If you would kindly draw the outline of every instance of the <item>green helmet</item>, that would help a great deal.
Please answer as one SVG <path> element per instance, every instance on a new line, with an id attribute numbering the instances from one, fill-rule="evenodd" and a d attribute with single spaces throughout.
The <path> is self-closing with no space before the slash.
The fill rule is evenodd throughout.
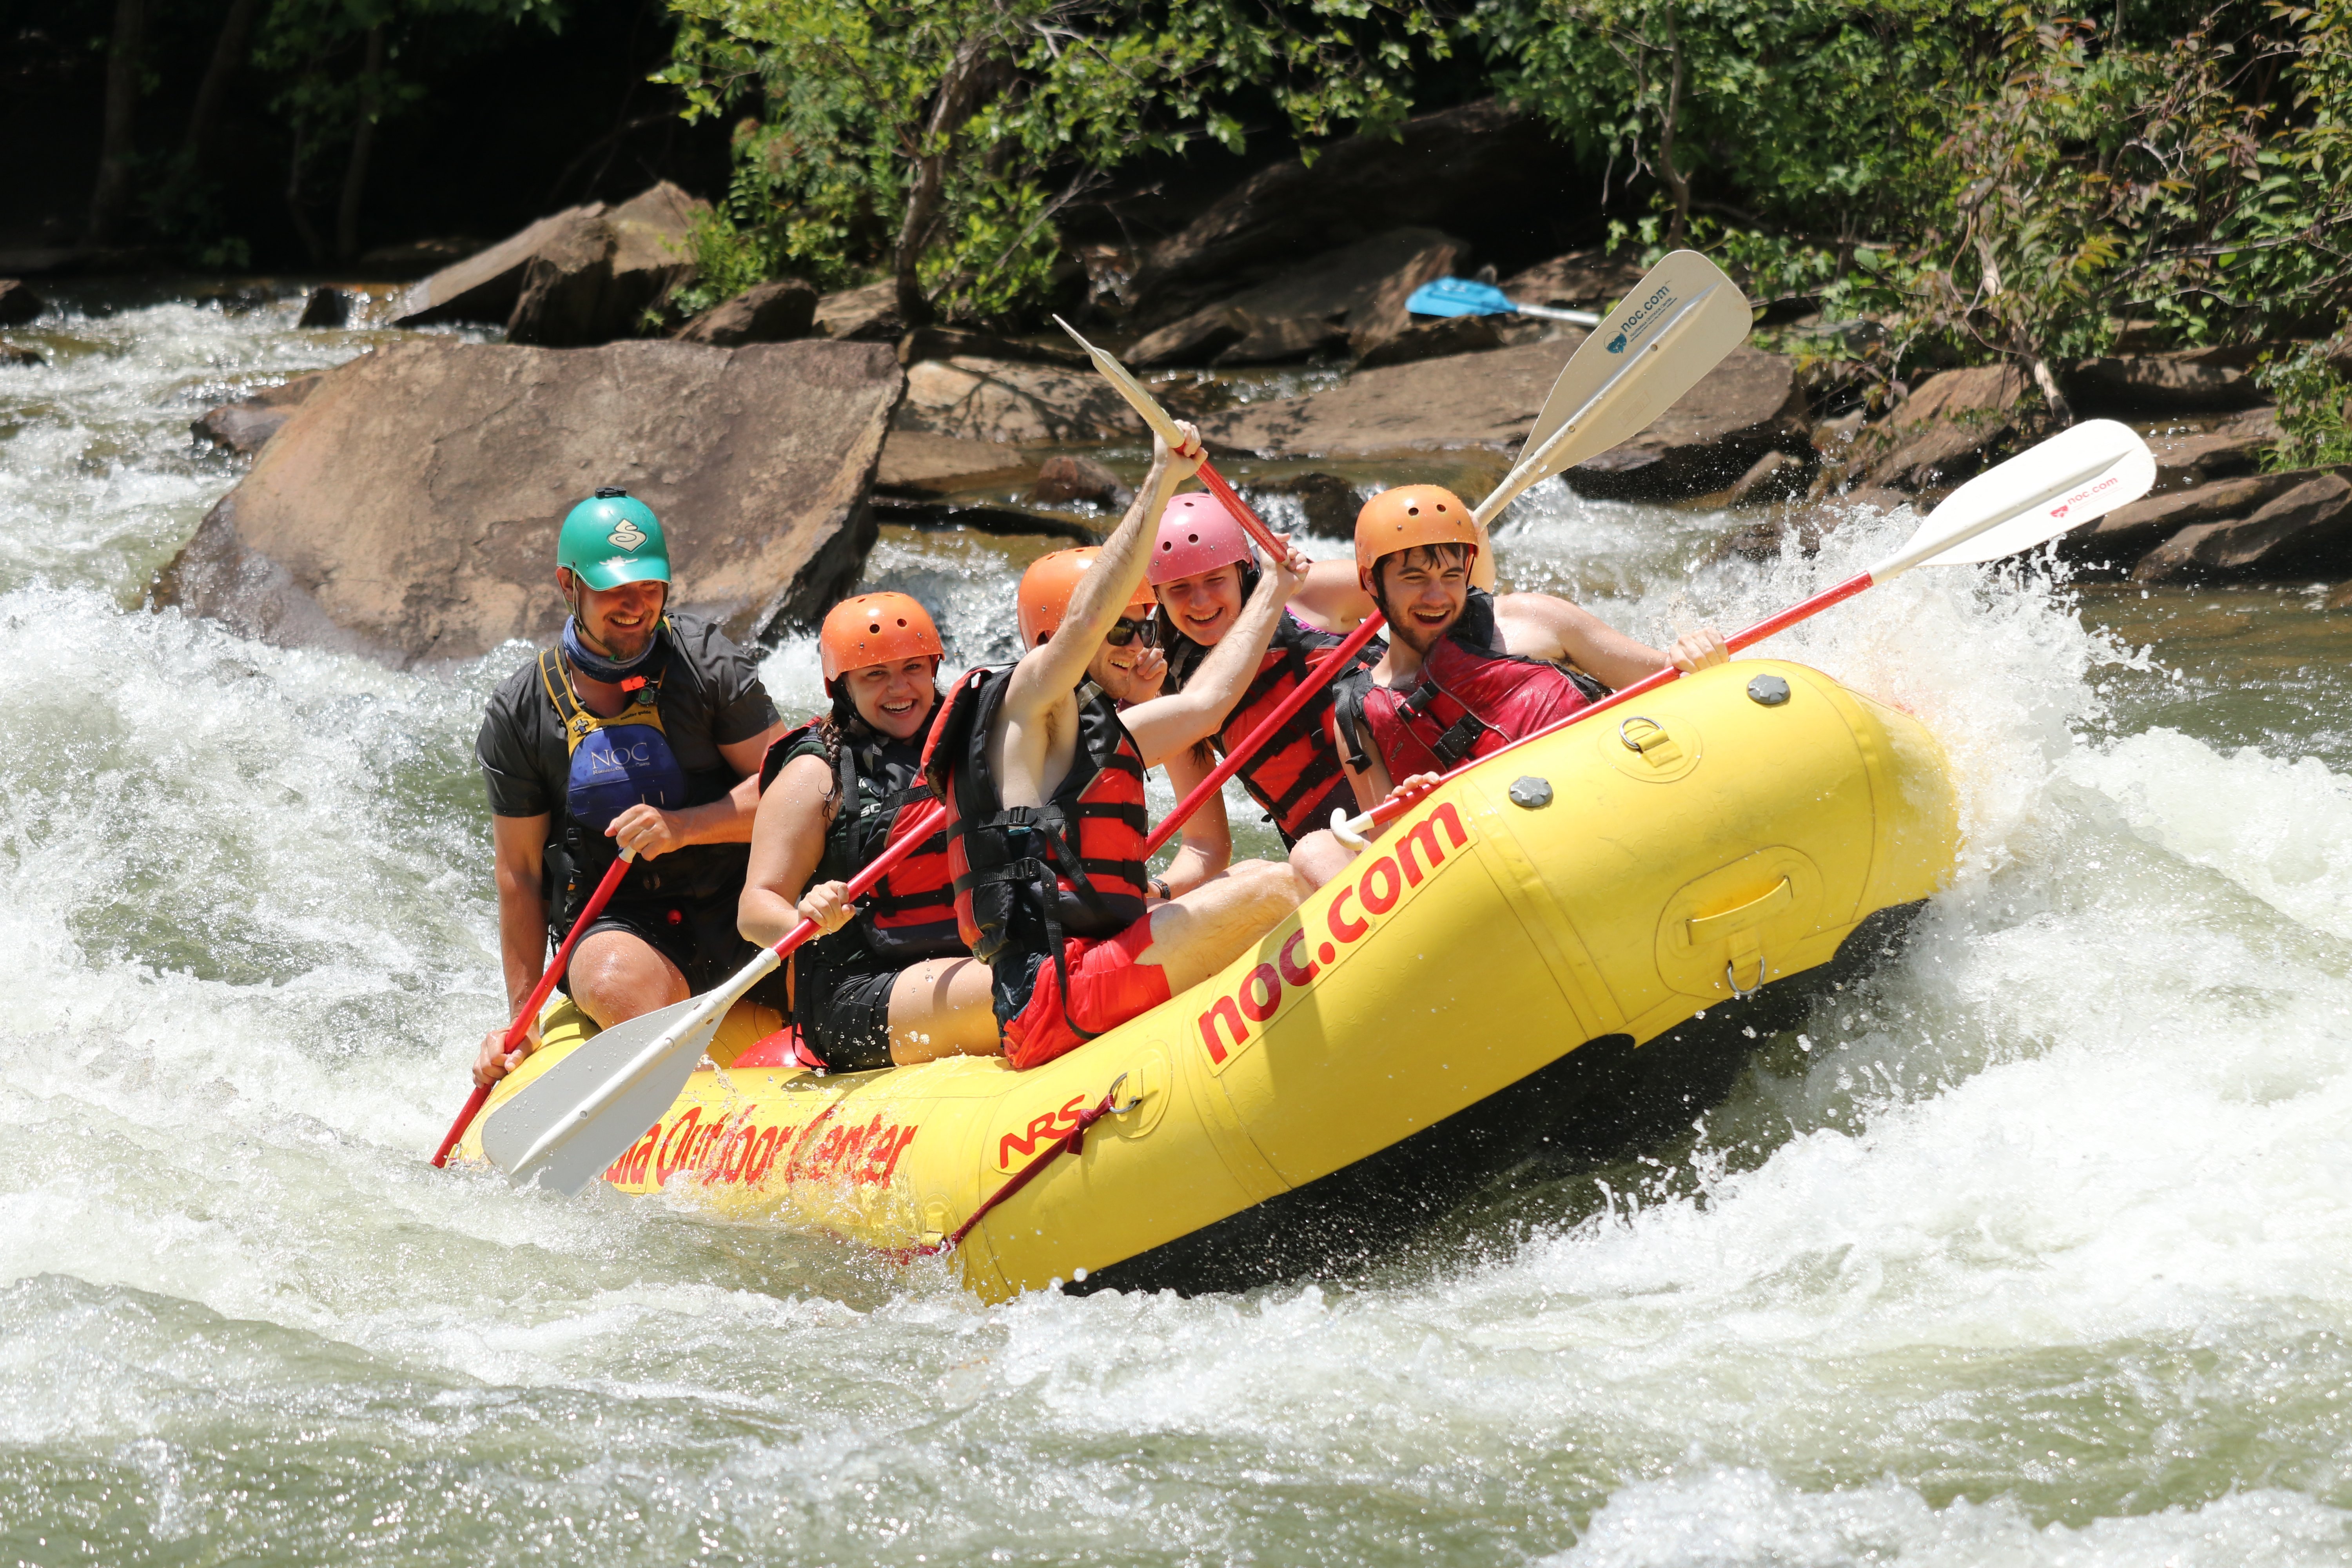
<path id="1" fill-rule="evenodd" d="M 603 488 L 571 510 L 562 525 L 558 544 L 558 565 L 570 570 L 589 587 L 602 591 L 641 581 L 672 581 L 666 540 L 659 521 L 649 507 L 617 488 Z"/>

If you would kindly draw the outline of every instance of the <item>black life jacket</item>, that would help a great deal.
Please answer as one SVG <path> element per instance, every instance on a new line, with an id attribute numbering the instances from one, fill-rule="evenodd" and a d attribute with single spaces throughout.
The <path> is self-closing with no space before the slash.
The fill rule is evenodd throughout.
<path id="1" fill-rule="evenodd" d="M 949 689 L 924 748 L 921 771 L 948 812 L 949 860 L 960 932 L 972 954 L 991 965 L 999 1022 L 1016 1016 L 1028 1004 L 1038 957 L 1052 959 L 1067 995 L 1063 943 L 1066 936 L 1108 937 L 1144 916 L 1149 879 L 1144 847 L 1148 829 L 1142 755 L 1112 701 L 1089 681 L 1078 690 L 1078 733 L 1071 767 L 1044 805 L 1007 808 L 986 755 L 988 739 L 1014 667 L 968 670 Z"/>
<path id="2" fill-rule="evenodd" d="M 1303 706 L 1235 772 L 1251 797 L 1268 812 L 1286 847 L 1328 821 L 1335 806 L 1354 812 L 1356 800 L 1328 734 L 1337 681 L 1348 679 L 1346 670 Z M 1255 731 L 1304 679 L 1322 668 L 1345 637 L 1307 626 L 1286 609 L 1256 674 L 1211 740 L 1219 754 L 1226 754 Z M 1181 689 L 1210 651 L 1176 629 L 1161 616 L 1161 643 L 1169 661 L 1169 689 Z M 1352 658 L 1350 668 L 1367 670 L 1381 658 L 1386 645 L 1375 637 Z"/>
<path id="3" fill-rule="evenodd" d="M 1335 703 L 1350 764 L 1360 771 L 1368 765 L 1366 744 L 1381 758 L 1392 782 L 1423 773 L 1446 773 L 1464 763 L 1490 754 L 1606 695 L 1607 689 L 1579 669 L 1504 652 L 1495 620 L 1492 595 L 1472 589 L 1462 616 L 1425 657 L 1417 684 L 1409 691 L 1376 685 L 1368 668 L 1339 676 Z"/>
<path id="4" fill-rule="evenodd" d="M 551 915 L 583 898 L 619 853 L 604 830 L 627 807 L 639 802 L 667 810 L 708 804 L 722 797 L 735 785 L 735 776 L 725 769 L 688 772 L 671 750 L 659 710 L 660 694 L 674 665 L 692 666 L 672 643 L 676 630 L 664 619 L 659 653 L 624 686 L 628 706 L 609 719 L 586 709 L 559 650 L 541 650 L 537 658 L 542 688 L 563 731 L 570 761 L 565 795 L 551 823 L 550 881 L 562 868 L 562 898 L 551 900 Z M 702 898 L 740 886 L 741 847 L 690 847 L 637 866 L 628 876 L 625 898 Z M 730 848 L 740 853 L 713 855 L 707 850 Z"/>
<path id="5" fill-rule="evenodd" d="M 839 802 L 827 829 L 824 852 L 810 882 L 847 881 L 903 837 L 933 805 L 920 774 L 920 740 L 896 740 L 858 722 L 840 726 L 833 758 Z M 948 866 L 947 836 L 941 827 L 901 860 L 860 901 L 861 912 L 844 928 L 810 944 L 813 961 L 828 967 L 900 968 L 929 959 L 960 956 L 968 951 L 959 933 Z M 828 750 L 820 720 L 800 725 L 771 744 L 760 775 L 762 794 L 789 762 L 804 755 L 824 756 Z"/>

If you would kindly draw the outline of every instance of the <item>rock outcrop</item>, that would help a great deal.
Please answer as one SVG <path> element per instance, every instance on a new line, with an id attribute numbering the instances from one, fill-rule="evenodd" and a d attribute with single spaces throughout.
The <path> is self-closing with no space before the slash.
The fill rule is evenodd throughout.
<path id="1" fill-rule="evenodd" d="M 1644 269 L 1636 262 L 1593 248 L 1572 252 L 1525 270 L 1500 282 L 1506 295 L 1518 303 L 1597 311 L 1622 298 L 1642 278 Z"/>
<path id="2" fill-rule="evenodd" d="M 743 640 L 814 614 L 854 582 L 873 533 L 859 506 L 903 379 L 887 346 L 809 342 L 725 348 L 643 341 L 570 352 L 424 339 L 404 342 L 329 372 L 158 583 L 156 597 L 275 642 L 355 649 L 396 664 L 476 657 L 513 637 L 545 639 L 559 626 L 563 610 L 553 584 L 553 544 L 563 512 L 598 485 L 622 485 L 665 519 L 677 574 L 673 603 L 715 617 Z"/>
<path id="3" fill-rule="evenodd" d="M 812 333 L 818 295 L 813 285 L 800 279 L 787 279 L 760 283 L 692 319 L 674 335 L 680 341 L 730 348 L 754 342 L 791 342 Z"/>
<path id="4" fill-rule="evenodd" d="M 1951 488 L 1971 476 L 2016 432 L 2013 412 L 2029 384 L 2015 366 L 1999 364 L 1943 372 L 1924 381 L 1895 405 L 1882 422 L 1862 432 L 1853 446 L 1866 484 L 1913 492 Z"/>
<path id="5" fill-rule="evenodd" d="M 893 428 L 1003 445 L 1086 442 L 1139 434 L 1141 423 L 1115 389 L 1097 373 L 1048 364 L 960 356 L 945 361 L 921 361 L 908 369 L 906 398 L 893 420 Z"/>
<path id="6" fill-rule="evenodd" d="M 1489 99 L 1410 119 L 1391 135 L 1350 135 L 1320 150 L 1312 165 L 1292 159 L 1258 172 L 1149 251 L 1124 292 L 1146 307 L 1154 298 L 1181 301 L 1182 307 L 1156 316 L 1163 322 L 1204 300 L 1202 285 L 1341 245 L 1400 226 L 1426 226 L 1465 234 L 1464 224 L 1491 223 L 1496 213 L 1515 211 L 1551 195 L 1541 172 L 1559 167 L 1558 149 L 1537 117 Z"/>
<path id="7" fill-rule="evenodd" d="M 843 342 L 898 342 L 908 330 L 898 309 L 895 282 L 884 280 L 823 296 L 815 306 L 814 329 L 818 334 Z"/>
<path id="8" fill-rule="evenodd" d="M 1133 364 L 1198 363 L 1239 364 L 1281 362 L 1343 347 L 1359 357 L 1393 338 L 1412 322 L 1404 303 L 1415 288 L 1454 269 L 1467 251 L 1463 243 L 1432 228 L 1396 228 L 1320 255 L 1267 281 L 1206 306 L 1142 339 L 1126 357 Z"/>
<path id="9" fill-rule="evenodd" d="M 2133 581 L 2147 583 L 2303 575 L 2336 579 L 2352 568 L 2352 480 L 2344 471 L 2326 470 L 2294 476 L 2299 481 L 2242 519 L 2210 521 L 2185 528 L 2142 558 L 2130 574 Z"/>
<path id="10" fill-rule="evenodd" d="M 2256 345 L 2205 348 L 2148 354 L 2105 357 L 2078 363 L 2062 377 L 2062 388 L 2079 415 L 2129 417 L 2237 411 L 2255 407 L 2269 400 L 2250 374 L 2263 349 Z"/>
<path id="11" fill-rule="evenodd" d="M 277 386 L 262 389 L 244 400 L 215 407 L 191 424 L 194 435 L 243 456 L 257 452 L 293 416 L 297 408 L 325 378 L 327 372 L 313 372 L 295 377 Z"/>
<path id="12" fill-rule="evenodd" d="M 2264 453 L 2282 436 L 2274 409 L 2264 407 L 2211 422 L 2206 428 L 2184 430 L 2151 437 L 2147 440 L 2158 465 L 2156 493 L 2161 494 L 2255 470 Z"/>
<path id="13" fill-rule="evenodd" d="M 2187 529 L 2248 516 L 2297 482 L 2294 474 L 2248 474 L 2147 497 L 2061 536 L 2055 544 L 2059 555 L 2082 566 L 2087 575 L 2124 575 L 2147 552 Z"/>
<path id="14" fill-rule="evenodd" d="M 1336 388 L 1300 398 L 1255 404 L 1202 419 L 1202 437 L 1214 446 L 1282 458 L 1370 456 L 1474 446 L 1516 451 L 1583 333 L 1517 347 L 1358 373 Z M 1769 448 L 1802 446 L 1805 427 L 1790 367 L 1785 360 L 1744 347 L 1737 351 L 1648 429 L 1616 449 L 1570 471 L 1567 480 L 1580 492 L 1608 496 L 1675 499 L 1719 490 L 1737 481 Z"/>
<path id="15" fill-rule="evenodd" d="M 393 326 L 414 327 L 457 321 L 504 323 L 511 342 L 552 346 L 591 345 L 639 332 L 645 312 L 694 274 L 689 243 L 694 221 L 709 205 L 665 181 L 619 206 L 589 204 L 542 218 L 513 237 L 430 276 L 412 288 L 394 314 Z"/>
<path id="16" fill-rule="evenodd" d="M 1095 460 L 1072 454 L 1057 454 L 1044 460 L 1024 499 L 1032 506 L 1058 507 L 1076 500 L 1121 510 L 1133 500 L 1133 492 L 1114 472 Z"/>
<path id="17" fill-rule="evenodd" d="M 983 488 L 1018 484 L 1030 478 L 1036 460 L 1030 453 L 1013 446 L 929 432 L 893 428 L 887 437 L 874 479 L 878 489 L 942 494 Z"/>

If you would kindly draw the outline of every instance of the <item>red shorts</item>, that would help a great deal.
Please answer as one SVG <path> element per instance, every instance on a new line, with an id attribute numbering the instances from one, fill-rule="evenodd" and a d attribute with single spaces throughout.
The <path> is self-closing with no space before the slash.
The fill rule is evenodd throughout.
<path id="1" fill-rule="evenodd" d="M 1059 975 L 1050 958 L 1038 966 L 1030 1001 L 1020 1014 L 1003 1026 L 1005 1058 L 1018 1070 L 1040 1066 L 1170 999 L 1171 990 L 1164 966 L 1137 963 L 1138 956 L 1151 945 L 1150 914 L 1109 938 L 1066 938 L 1064 956 L 1071 994 L 1066 1003 L 1061 994 Z M 1073 1016 L 1085 1034 L 1071 1026 Z"/>

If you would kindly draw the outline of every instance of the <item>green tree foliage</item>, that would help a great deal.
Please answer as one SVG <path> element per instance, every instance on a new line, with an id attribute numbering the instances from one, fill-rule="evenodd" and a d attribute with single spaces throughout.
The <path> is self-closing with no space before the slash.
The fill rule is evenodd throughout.
<path id="1" fill-rule="evenodd" d="M 739 123 L 732 189 L 698 244 L 707 300 L 759 278 L 797 269 L 830 286 L 886 268 L 908 317 L 997 315 L 1044 289 L 1059 253 L 1055 216 L 1121 163 L 1144 153 L 1178 152 L 1202 136 L 1237 148 L 1244 135 L 1235 99 L 1251 89 L 1269 94 L 1296 135 L 1311 141 L 1349 128 L 1391 128 L 1407 113 L 1411 67 L 1449 50 L 1444 17 L 1422 0 L 673 0 L 680 29 L 668 79 L 688 92 L 692 115 L 757 111 Z"/>
<path id="2" fill-rule="evenodd" d="M 1806 0 L 1779 7 L 1730 0 L 1492 0 L 1477 16 L 1501 84 L 1620 171 L 1650 175 L 1657 219 L 1626 229 L 1655 245 L 1696 239 L 1748 270 L 1763 292 L 1818 296 L 1832 317 L 1870 316 L 1893 329 L 1878 352 L 1885 372 L 1908 361 L 2014 360 L 2059 404 L 2050 362 L 2104 349 L 2119 320 L 2147 320 L 2183 344 L 2329 330 L 2352 299 L 2352 0 L 2226 5 L 2201 17 L 2147 16 L 2137 32 L 1987 0 Z"/>

